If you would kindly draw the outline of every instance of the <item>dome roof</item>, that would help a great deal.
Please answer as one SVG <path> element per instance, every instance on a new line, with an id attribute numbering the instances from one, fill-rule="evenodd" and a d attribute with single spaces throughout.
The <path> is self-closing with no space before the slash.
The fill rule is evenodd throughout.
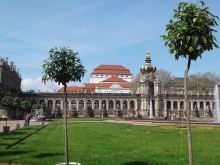
<path id="1" fill-rule="evenodd" d="M 145 65 L 140 68 L 141 73 L 144 74 L 151 73 L 155 73 L 156 71 L 156 67 L 152 66 L 151 63 L 151 58 L 150 53 L 148 50 L 146 53 L 146 57 L 145 61 L 146 61 Z"/>

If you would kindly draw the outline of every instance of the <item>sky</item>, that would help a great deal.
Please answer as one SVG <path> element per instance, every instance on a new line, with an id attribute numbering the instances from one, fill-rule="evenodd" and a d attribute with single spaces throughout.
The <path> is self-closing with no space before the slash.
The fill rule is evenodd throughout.
<path id="1" fill-rule="evenodd" d="M 51 91 L 57 90 L 59 86 L 53 82 L 49 82 L 45 85 L 41 82 L 42 72 L 42 63 L 48 57 L 48 53 L 51 48 L 64 46 L 78 52 L 81 60 L 87 71 L 81 83 L 89 82 L 89 77 L 93 69 L 101 64 L 118 64 L 127 67 L 135 75 L 139 72 L 139 68 L 145 63 L 145 55 L 146 51 L 150 51 L 153 65 L 160 69 L 164 69 L 172 73 L 172 75 L 179 77 L 183 77 L 183 73 L 187 63 L 185 59 L 175 60 L 174 56 L 169 53 L 168 48 L 164 46 L 164 42 L 160 36 L 166 33 L 165 29 L 170 20 L 173 16 L 173 10 L 177 8 L 179 0 L 81 0 L 39 0 L 35 1 L 25 0 L 0 0 L 0 57 L 8 57 L 10 61 L 14 61 L 22 76 L 22 90 Z M 216 49 L 210 52 L 204 53 L 203 57 L 192 63 L 190 71 L 190 74 L 201 72 L 212 72 L 220 75 L 220 50 Z M 212 13 L 220 17 L 220 0 L 204 0 Z M 215 35 L 220 46 L 220 27 L 215 28 L 218 32 Z M 69 85 L 79 85 L 79 83 L 72 83 Z M 199 2 L 191 0 L 190 2 Z"/>

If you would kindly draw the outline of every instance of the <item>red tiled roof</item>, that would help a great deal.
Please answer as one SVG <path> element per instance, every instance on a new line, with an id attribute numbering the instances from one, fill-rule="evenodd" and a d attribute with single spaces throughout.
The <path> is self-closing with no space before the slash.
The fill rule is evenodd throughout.
<path id="1" fill-rule="evenodd" d="M 114 84 L 112 83 L 102 83 L 104 84 L 99 84 L 98 83 L 97 88 L 112 88 L 110 87 Z M 123 88 L 130 88 L 130 84 L 116 84 Z"/>
<path id="2" fill-rule="evenodd" d="M 101 82 L 105 82 L 103 83 L 108 82 L 114 82 L 125 83 L 129 83 L 127 81 L 116 76 L 111 76 L 113 77 L 108 78 Z"/>
<path id="3" fill-rule="evenodd" d="M 85 86 L 82 88 L 87 89 L 95 90 L 95 89 L 98 84 L 94 83 L 85 83 Z"/>
<path id="4" fill-rule="evenodd" d="M 82 87 L 74 86 L 68 86 L 66 90 L 67 90 L 67 93 L 83 93 L 83 88 Z M 62 93 L 60 92 L 64 92 L 64 87 L 63 87 L 61 88 L 56 92 Z"/>
<path id="5" fill-rule="evenodd" d="M 95 89 L 97 85 L 98 84 L 92 83 L 86 83 L 84 87 L 83 88 L 84 90 L 88 90 L 95 91 Z"/>
<path id="6" fill-rule="evenodd" d="M 98 65 L 100 66 L 96 67 L 92 73 L 93 74 L 103 74 L 118 75 L 132 75 L 129 69 L 128 69 L 121 65 Z"/>

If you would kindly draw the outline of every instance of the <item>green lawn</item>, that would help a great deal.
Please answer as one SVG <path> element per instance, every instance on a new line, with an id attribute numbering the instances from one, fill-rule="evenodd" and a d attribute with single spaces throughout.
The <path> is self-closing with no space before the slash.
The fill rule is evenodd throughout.
<path id="1" fill-rule="evenodd" d="M 187 157 L 187 134 L 186 129 L 182 129 L 183 136 L 181 137 L 181 129 L 176 126 L 137 126 L 121 124 L 99 123 L 77 123 L 71 122 L 69 125 L 69 150 L 70 160 L 79 162 L 83 165 L 150 165 L 154 164 L 163 165 L 167 165 L 188 164 Z M 20 144 L 10 149 L 5 149 L 6 145 L 13 142 L 28 133 L 35 131 L 39 127 L 31 127 L 19 130 L 12 135 L 0 136 L 0 162 L 7 162 L 9 161 L 28 164 L 43 165 L 52 165 L 58 162 L 63 162 L 63 128 L 61 123 L 54 123 L 56 122 L 50 124 L 45 128 L 25 140 Z M 194 164 L 199 165 L 219 165 L 220 159 L 220 128 L 201 128 L 201 126 L 193 129 L 193 142 Z M 182 148 L 181 145 L 181 140 L 182 138 Z"/>

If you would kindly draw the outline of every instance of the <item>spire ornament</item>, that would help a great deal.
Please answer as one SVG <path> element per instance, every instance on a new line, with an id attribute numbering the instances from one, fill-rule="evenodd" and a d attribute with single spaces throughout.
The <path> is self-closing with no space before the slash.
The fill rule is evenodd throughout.
<path id="1" fill-rule="evenodd" d="M 152 66 L 151 63 L 151 58 L 150 51 L 148 51 L 146 52 L 146 56 L 145 63 L 146 61 L 145 65 L 140 68 L 140 70 L 142 74 L 146 74 L 155 73 L 156 71 L 156 67 Z"/>
<path id="2" fill-rule="evenodd" d="M 146 51 L 146 60 L 145 58 L 146 63 L 151 63 L 151 60 L 150 51 Z"/>

